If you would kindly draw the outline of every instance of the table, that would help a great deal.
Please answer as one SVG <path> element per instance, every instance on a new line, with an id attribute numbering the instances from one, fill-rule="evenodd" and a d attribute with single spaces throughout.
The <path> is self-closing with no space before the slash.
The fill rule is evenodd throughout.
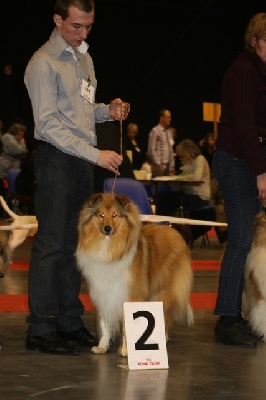
<path id="1" fill-rule="evenodd" d="M 202 184 L 204 182 L 200 181 L 195 181 L 189 180 L 184 177 L 180 175 L 174 175 L 172 176 L 161 176 L 153 178 L 150 180 L 146 180 L 140 179 L 140 180 L 143 184 L 144 185 L 154 185 L 154 191 L 153 195 L 155 203 L 155 212 L 156 214 L 156 209 L 158 194 L 158 190 L 160 185 L 162 185 L 173 186 L 179 190 L 181 194 L 180 198 L 179 215 L 181 218 L 184 216 L 183 207 L 183 199 L 184 187 L 187 186 L 198 186 Z"/>

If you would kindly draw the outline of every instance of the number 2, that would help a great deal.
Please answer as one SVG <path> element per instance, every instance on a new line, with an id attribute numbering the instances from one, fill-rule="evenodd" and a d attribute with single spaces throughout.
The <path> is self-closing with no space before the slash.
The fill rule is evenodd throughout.
<path id="1" fill-rule="evenodd" d="M 159 346 L 158 343 L 154 343 L 150 344 L 145 343 L 152 333 L 154 329 L 155 325 L 155 321 L 154 317 L 152 313 L 148 311 L 138 311 L 134 313 L 133 314 L 134 321 L 137 318 L 142 317 L 146 318 L 148 322 L 147 328 L 146 329 L 140 337 L 135 344 L 135 350 L 159 350 Z"/>

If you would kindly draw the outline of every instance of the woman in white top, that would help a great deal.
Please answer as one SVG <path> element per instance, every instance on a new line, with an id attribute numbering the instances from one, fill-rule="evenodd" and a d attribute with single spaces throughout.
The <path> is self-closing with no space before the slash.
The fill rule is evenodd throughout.
<path id="1" fill-rule="evenodd" d="M 211 188 L 210 181 L 211 177 L 210 170 L 208 163 L 204 156 L 201 155 L 201 151 L 198 145 L 189 139 L 185 139 L 176 146 L 176 155 L 180 158 L 181 164 L 181 172 L 179 176 L 185 177 L 187 179 L 193 181 L 199 181 L 202 183 L 198 185 L 184 186 L 184 192 L 182 193 L 183 199 L 183 207 L 184 215 L 189 217 L 191 211 L 197 210 L 209 205 L 211 197 Z M 170 192 L 162 193 L 158 202 L 158 214 L 163 215 L 178 215 L 178 211 L 180 204 L 180 198 L 181 194 L 180 191 L 172 191 Z"/>
<path id="2" fill-rule="evenodd" d="M 181 170 L 180 176 L 184 176 L 186 179 L 194 181 L 201 181 L 202 183 L 197 186 L 185 186 L 185 194 L 189 194 L 198 196 L 201 200 L 206 200 L 208 203 L 211 197 L 210 173 L 210 169 L 207 161 L 205 157 L 201 155 L 201 151 L 198 145 L 189 139 L 185 139 L 179 143 L 176 147 L 176 154 L 180 159 L 182 165 Z"/>

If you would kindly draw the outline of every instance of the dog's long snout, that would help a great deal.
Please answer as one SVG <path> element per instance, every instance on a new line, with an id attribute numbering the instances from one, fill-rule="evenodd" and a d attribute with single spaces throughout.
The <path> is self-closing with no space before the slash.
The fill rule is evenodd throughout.
<path id="1" fill-rule="evenodd" d="M 104 232 L 106 235 L 110 235 L 112 231 L 112 227 L 109 225 L 105 225 L 104 228 Z"/>

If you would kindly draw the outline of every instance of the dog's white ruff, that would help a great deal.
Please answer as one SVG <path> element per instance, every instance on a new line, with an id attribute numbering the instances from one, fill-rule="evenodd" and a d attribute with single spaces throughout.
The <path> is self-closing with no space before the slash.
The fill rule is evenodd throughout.
<path id="1" fill-rule="evenodd" d="M 106 263 L 106 254 L 104 249 L 105 245 L 103 245 L 102 250 L 98 253 L 89 252 L 78 250 L 76 254 L 79 267 L 82 273 L 89 285 L 89 291 L 91 299 L 95 306 L 99 315 L 100 335 L 100 340 L 99 345 L 92 348 L 93 353 L 105 353 L 109 347 L 110 341 L 115 335 L 121 327 L 123 303 L 128 300 L 128 282 L 130 278 L 130 268 L 134 257 L 137 250 L 137 246 L 133 246 L 129 253 L 124 255 L 122 259 L 118 261 Z"/>

